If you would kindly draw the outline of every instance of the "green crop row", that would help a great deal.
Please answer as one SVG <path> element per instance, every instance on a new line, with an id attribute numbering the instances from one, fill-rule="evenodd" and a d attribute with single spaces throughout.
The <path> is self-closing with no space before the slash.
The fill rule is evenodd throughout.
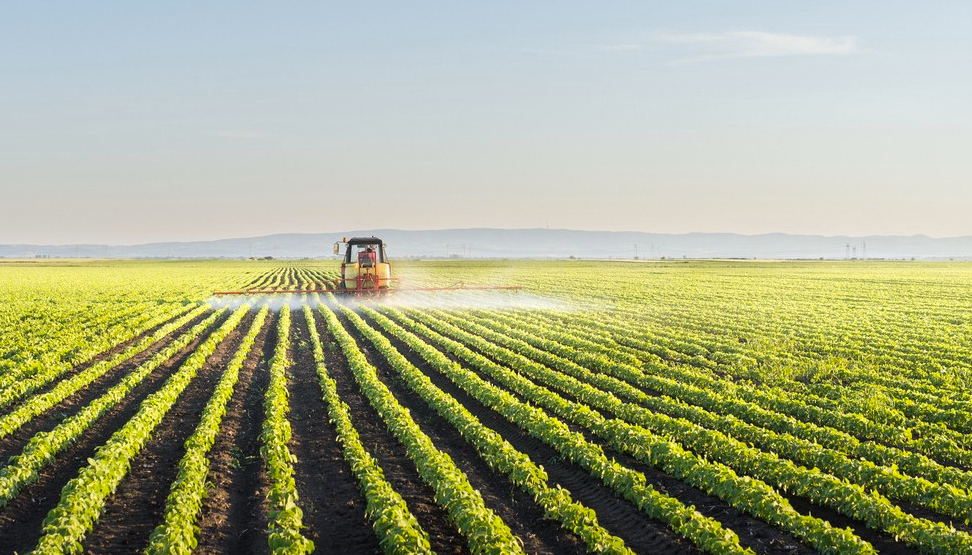
<path id="1" fill-rule="evenodd" d="M 128 395 L 130 391 L 140 383 L 157 368 L 174 356 L 192 341 L 215 323 L 223 311 L 214 313 L 181 336 L 175 339 L 150 359 L 125 376 L 114 386 L 70 417 L 61 422 L 52 430 L 39 432 L 32 437 L 19 455 L 11 458 L 7 465 L 0 470 L 0 507 L 6 506 L 23 488 L 37 480 L 42 469 L 89 428 L 100 417 Z"/>
<path id="2" fill-rule="evenodd" d="M 206 493 L 209 464 L 208 454 L 217 436 L 229 400 L 233 393 L 241 369 L 260 330 L 265 322 L 269 309 L 265 306 L 258 313 L 232 359 L 227 366 L 201 416 L 200 422 L 185 444 L 186 453 L 180 461 L 178 474 L 170 489 L 163 515 L 163 521 L 151 534 L 146 552 L 151 555 L 174 554 L 189 554 L 197 545 L 198 528 L 196 521 Z"/>
<path id="3" fill-rule="evenodd" d="M 454 426 L 464 438 L 472 444 L 491 468 L 506 475 L 510 482 L 522 489 L 543 507 L 547 518 L 559 521 L 564 528 L 576 534 L 585 541 L 589 553 L 632 554 L 621 539 L 612 535 L 598 524 L 596 514 L 592 509 L 572 500 L 569 492 L 559 487 L 550 487 L 546 473 L 525 454 L 518 451 L 498 433 L 485 426 L 454 398 L 435 386 L 428 377 L 411 364 L 393 347 L 388 339 L 365 323 L 358 315 L 350 311 L 345 311 L 346 316 L 359 332 L 370 341 L 388 362 L 403 378 L 410 388 L 421 396 L 426 403 Z M 425 360 L 439 369 L 453 364 L 437 350 L 407 332 L 382 315 L 366 307 L 361 308 L 386 331 L 404 342 Z"/>
<path id="4" fill-rule="evenodd" d="M 502 319 L 500 323 L 477 318 L 476 322 L 499 334 L 492 337 L 498 344 L 501 340 L 525 356 L 627 399 L 632 400 L 653 411 L 685 419 L 704 427 L 718 430 L 736 439 L 811 467 L 817 467 L 837 477 L 875 489 L 888 496 L 925 506 L 945 515 L 968 521 L 972 514 L 972 498 L 963 489 L 901 474 L 896 468 L 878 466 L 871 462 L 847 458 L 845 454 L 822 447 L 816 443 L 789 435 L 781 436 L 771 431 L 743 422 L 731 415 L 721 415 L 662 396 L 652 396 L 632 385 L 641 374 L 638 369 L 622 363 L 611 364 L 589 354 L 595 347 L 585 340 L 563 334 L 552 328 L 527 324 L 508 326 L 509 319 Z M 692 386 L 685 386 L 679 400 L 693 402 Z M 510 341 L 522 341 L 537 349 L 518 349 Z M 590 372 L 587 367 L 601 372 Z"/>
<path id="5" fill-rule="evenodd" d="M 518 375 L 508 371 L 480 355 L 457 349 L 456 354 L 522 395 L 559 416 L 589 429 L 615 449 L 634 456 L 720 498 L 739 509 L 779 527 L 812 544 L 821 552 L 831 554 L 874 553 L 873 547 L 847 530 L 834 529 L 825 521 L 800 514 L 777 492 L 763 481 L 737 475 L 725 465 L 711 462 L 686 451 L 677 443 L 615 420 L 605 418 L 584 404 L 568 401 Z M 489 343 L 463 331 L 444 321 L 434 321 L 422 315 L 421 320 L 437 331 L 467 342 L 509 368 L 531 377 L 538 373 L 547 378 L 557 376 L 556 372 L 544 373 L 538 365 L 511 351 L 497 347 L 488 347 Z M 579 384 L 570 392 L 586 403 L 592 388 Z M 557 378 L 571 384 L 569 376 L 561 375 Z M 637 441 L 633 441 L 631 432 L 638 432 Z"/>
<path id="6" fill-rule="evenodd" d="M 63 488 L 59 503 L 45 518 L 41 535 L 33 555 L 49 555 L 67 553 L 79 553 L 83 551 L 82 540 L 101 514 L 106 501 L 126 475 L 134 458 L 150 438 L 155 429 L 219 344 L 240 322 L 249 308 L 244 306 L 236 311 L 188 357 L 176 373 L 169 377 L 160 389 L 153 393 L 142 402 L 138 412 L 101 447 L 77 476 Z"/>
<path id="7" fill-rule="evenodd" d="M 200 306 L 163 326 L 152 335 L 144 338 L 110 359 L 95 364 L 60 382 L 44 393 L 29 398 L 12 411 L 0 418 L 0 438 L 10 435 L 33 418 L 54 406 L 76 392 L 81 390 L 114 368 L 133 357 L 209 310 L 208 306 Z"/>
<path id="8" fill-rule="evenodd" d="M 303 308 L 308 325 L 319 381 L 329 418 L 336 428 L 338 441 L 342 444 L 344 458 L 358 482 L 362 493 L 366 500 L 366 517 L 371 521 L 380 545 L 387 555 L 430 554 L 431 550 L 428 534 L 423 530 L 403 499 L 391 486 L 377 462 L 365 449 L 351 421 L 350 408 L 339 398 L 334 380 L 328 374 L 325 364 L 325 357 L 313 312 L 306 304 Z"/>
<path id="9" fill-rule="evenodd" d="M 769 453 L 764 453 L 719 432 L 708 430 L 689 422 L 654 413 L 622 401 L 612 394 L 595 388 L 572 377 L 546 368 L 518 354 L 486 341 L 483 337 L 492 336 L 490 330 L 466 321 L 464 327 L 475 331 L 476 335 L 421 314 L 421 321 L 441 327 L 518 370 L 552 387 L 566 392 L 594 408 L 612 412 L 624 418 L 608 422 L 582 405 L 564 403 L 562 398 L 551 395 L 540 396 L 538 400 L 562 417 L 587 427 L 608 441 L 627 436 L 647 442 L 651 437 L 642 426 L 679 441 L 697 453 L 723 463 L 739 472 L 746 474 L 862 521 L 871 527 L 881 529 L 927 553 L 945 554 L 972 553 L 972 537 L 951 527 L 918 518 L 906 513 L 876 492 L 866 492 L 861 486 L 848 483 L 815 469 L 809 470 Z M 612 444 L 634 456 L 643 456 L 645 452 L 639 441 L 619 442 Z M 807 536 L 810 541 L 819 541 L 823 537 L 815 533 Z M 525 388 L 533 385 L 520 378 Z"/>
<path id="10" fill-rule="evenodd" d="M 269 368 L 270 380 L 264 399 L 265 417 L 261 438 L 263 442 L 261 448 L 270 482 L 268 497 L 269 511 L 269 527 L 268 540 L 271 553 L 290 554 L 311 553 L 314 548 L 313 542 L 301 534 L 303 513 L 299 506 L 293 467 L 294 458 L 287 446 L 291 437 L 291 427 L 287 417 L 289 410 L 286 372 L 291 363 L 288 354 L 290 346 L 289 338 L 291 321 L 289 305 L 285 304 L 281 307 L 277 327 L 277 344 Z"/>
<path id="11" fill-rule="evenodd" d="M 330 309 L 322 305 L 321 310 L 328 328 L 339 344 L 362 391 L 374 408 L 381 416 L 389 430 L 400 440 L 424 480 L 434 489 L 436 502 L 444 508 L 459 531 L 466 539 L 471 553 L 522 553 L 522 548 L 520 543 L 500 517 L 487 507 L 478 491 L 472 487 L 465 475 L 448 455 L 436 449 L 430 438 L 424 433 L 378 377 L 376 369 L 369 363 L 351 335 L 347 332 Z"/>
<path id="12" fill-rule="evenodd" d="M 54 381 L 70 370 L 75 363 L 69 362 L 43 364 L 24 372 L 11 373 L 8 377 L 11 381 L 0 388 L 0 408 L 6 407 L 34 391 Z M 127 340 L 186 311 L 182 306 L 173 312 L 171 305 L 161 305 L 151 310 L 149 322 L 141 326 L 131 321 L 119 324 L 104 336 L 104 343 L 95 349 L 90 349 L 89 356 L 81 357 L 85 360 L 95 355 L 98 349 L 109 347 Z M 66 344 L 85 344 L 86 338 L 80 333 L 62 335 L 61 341 Z M 110 359 L 120 362 L 120 358 L 116 355 Z"/>
<path id="13" fill-rule="evenodd" d="M 550 327 L 543 330 L 544 337 L 569 337 L 577 346 L 559 346 L 553 341 L 544 344 L 544 348 L 561 354 L 582 365 L 617 377 L 640 389 L 654 391 L 702 408 L 714 414 L 731 415 L 745 422 L 782 434 L 787 434 L 846 454 L 849 459 L 864 459 L 936 483 L 968 491 L 972 490 L 972 473 L 941 464 L 921 454 L 869 441 L 861 441 L 846 432 L 800 420 L 775 411 L 772 401 L 766 401 L 766 406 L 735 397 L 739 387 L 713 378 L 670 367 L 647 364 L 639 369 L 587 352 L 589 345 L 583 340 L 561 334 Z"/>
<path id="14" fill-rule="evenodd" d="M 713 519 L 704 516 L 692 507 L 687 507 L 675 498 L 655 490 L 647 481 L 644 475 L 608 458 L 600 447 L 587 441 L 583 435 L 573 431 L 561 420 L 551 417 L 532 404 L 534 400 L 526 397 L 530 402 L 521 402 L 512 394 L 484 380 L 472 372 L 458 365 L 451 365 L 440 368 L 450 380 L 484 405 L 495 410 L 516 425 L 559 452 L 563 458 L 580 466 L 599 479 L 617 495 L 629 501 L 649 516 L 666 524 L 679 534 L 709 553 L 718 554 L 753 554 L 751 550 L 742 547 L 736 534 Z M 390 308 L 383 308 L 382 312 L 391 316 L 400 324 L 426 338 L 434 345 L 459 356 L 465 355 L 478 356 L 459 344 L 406 317 L 402 313 Z"/>

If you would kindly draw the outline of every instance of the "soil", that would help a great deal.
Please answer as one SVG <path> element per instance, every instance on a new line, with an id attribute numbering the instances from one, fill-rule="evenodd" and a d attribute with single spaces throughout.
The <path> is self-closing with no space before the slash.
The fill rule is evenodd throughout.
<path id="1" fill-rule="evenodd" d="M 84 551 L 88 554 L 119 554 L 143 551 L 154 528 L 161 523 L 169 486 L 177 478 L 179 462 L 185 453 L 184 444 L 198 424 L 200 417 L 227 365 L 237 350 L 253 319 L 252 310 L 221 343 L 188 385 L 153 432 L 151 438 L 132 462 L 130 470 L 113 495 L 108 500 L 99 519 L 84 543 Z"/>
<path id="2" fill-rule="evenodd" d="M 615 496 L 612 490 L 581 467 L 562 459 L 559 453 L 517 426 L 492 409 L 485 406 L 459 388 L 396 339 L 389 337 L 395 347 L 430 378 L 435 385 L 455 398 L 485 425 L 498 432 L 518 450 L 525 453 L 546 471 L 551 486 L 559 485 L 571 493 L 572 498 L 595 511 L 600 525 L 623 540 L 628 547 L 638 553 L 697 554 L 702 552 L 662 523 L 652 519 L 628 502 Z"/>
<path id="3" fill-rule="evenodd" d="M 268 382 L 268 366 L 274 350 L 276 331 L 276 314 L 270 313 L 262 329 L 256 337 L 248 357 L 240 371 L 240 375 L 214 444 L 209 453 L 210 469 L 207 479 L 213 485 L 203 502 L 198 523 L 200 530 L 196 552 L 203 553 L 263 554 L 267 551 L 265 530 L 268 526 L 264 502 L 268 486 L 260 451 L 260 436 L 264 420 L 263 401 Z"/>
<path id="4" fill-rule="evenodd" d="M 434 501 L 434 491 L 420 476 L 413 462 L 409 459 L 405 449 L 392 434 L 361 392 L 345 359 L 336 342 L 327 330 L 322 318 L 317 317 L 316 322 L 323 342 L 327 367 L 336 384 L 339 396 L 349 406 L 353 424 L 358 432 L 363 445 L 376 460 L 383 471 L 386 479 L 403 498 L 410 511 L 429 536 L 432 549 L 439 555 L 469 553 L 468 547 L 444 509 Z"/>
<path id="5" fill-rule="evenodd" d="M 306 320 L 302 310 L 296 310 L 292 312 L 293 318 L 292 355 L 293 365 L 290 369 L 289 389 L 291 406 L 289 417 L 292 428 L 291 452 L 296 456 L 295 477 L 307 535 L 315 544 L 315 554 L 367 553 L 381 553 L 377 538 L 365 516 L 366 502 L 360 491 L 358 483 L 344 459 L 341 445 L 338 441 L 335 428 L 329 422 L 320 387 Z"/>
<path id="6" fill-rule="evenodd" d="M 494 472 L 478 454 L 474 446 L 466 441 L 450 423 L 440 416 L 415 393 L 406 386 L 404 382 L 382 356 L 378 355 L 368 341 L 346 320 L 342 319 L 345 326 L 368 356 L 369 361 L 378 369 L 379 376 L 401 404 L 410 411 L 412 417 L 423 431 L 430 437 L 437 448 L 448 455 L 466 475 L 471 485 L 482 495 L 486 505 L 509 525 L 513 533 L 521 539 L 524 548 L 528 553 L 551 554 L 584 553 L 587 547 L 580 538 L 560 526 L 558 522 L 545 518 L 543 508 L 534 501 L 529 494 L 511 484 L 506 476 Z"/>
<path id="7" fill-rule="evenodd" d="M 19 493 L 0 514 L 0 554 L 27 551 L 33 548 L 40 534 L 43 519 L 59 502 L 61 489 L 68 481 L 77 476 L 79 470 L 94 454 L 96 449 L 107 441 L 113 433 L 126 423 L 138 410 L 142 400 L 161 386 L 165 379 L 175 371 L 210 333 L 216 329 L 218 323 L 195 339 L 172 358 L 149 375 L 122 400 L 93 423 L 91 427 L 41 471 L 39 479 Z"/>
<path id="8" fill-rule="evenodd" d="M 126 360 L 93 381 L 81 390 L 69 396 L 59 403 L 26 423 L 14 433 L 0 440 L 0 460 L 5 460 L 21 451 L 36 433 L 50 431 L 64 420 L 77 413 L 86 405 L 103 394 L 124 376 L 133 371 L 160 351 L 175 338 L 183 334 L 212 313 L 208 312 L 199 316 L 167 336 Z M 99 359 L 104 360 L 125 349 L 128 345 L 113 348 L 109 354 L 99 355 Z M 32 395 L 41 394 L 54 387 L 57 381 Z M 95 363 L 72 369 L 71 376 Z M 66 374 L 62 379 L 70 377 Z"/>

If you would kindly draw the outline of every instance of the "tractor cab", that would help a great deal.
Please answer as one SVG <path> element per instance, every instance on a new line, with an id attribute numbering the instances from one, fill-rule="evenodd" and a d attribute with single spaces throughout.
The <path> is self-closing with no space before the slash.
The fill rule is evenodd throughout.
<path id="1" fill-rule="evenodd" d="M 338 289 L 353 291 L 374 291 L 390 288 L 392 281 L 389 262 L 386 257 L 384 244 L 379 238 L 373 237 L 344 239 L 346 247 L 341 267 L 341 278 L 338 284 Z M 340 254 L 341 243 L 335 243 L 335 254 Z"/>

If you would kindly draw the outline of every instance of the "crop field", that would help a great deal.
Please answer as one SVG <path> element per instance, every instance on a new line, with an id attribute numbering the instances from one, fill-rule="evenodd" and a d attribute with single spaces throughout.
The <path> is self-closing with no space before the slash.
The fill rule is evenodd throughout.
<path id="1" fill-rule="evenodd" d="M 322 289 L 338 274 L 333 261 L 0 261 L 0 553 L 524 553 L 765 554 L 972 554 L 972 264 L 896 262 L 563 261 L 529 262 L 418 261 L 395 263 L 395 271 L 410 285 L 523 285 L 523 291 L 402 292 L 381 300 L 313 294 L 216 298 L 212 291 L 252 288 Z"/>

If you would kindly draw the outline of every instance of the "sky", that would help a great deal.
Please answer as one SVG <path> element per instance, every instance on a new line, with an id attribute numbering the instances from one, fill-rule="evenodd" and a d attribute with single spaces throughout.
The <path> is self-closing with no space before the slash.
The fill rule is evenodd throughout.
<path id="1" fill-rule="evenodd" d="M 673 233 L 700 232 L 972 236 L 972 32 L 972 3 L 963 1 L 614 1 L 456 2 L 340 2 L 5 2 L 0 9 L 0 243 L 72 244 L 87 243 L 127 244 L 369 229 L 555 228 Z"/>

